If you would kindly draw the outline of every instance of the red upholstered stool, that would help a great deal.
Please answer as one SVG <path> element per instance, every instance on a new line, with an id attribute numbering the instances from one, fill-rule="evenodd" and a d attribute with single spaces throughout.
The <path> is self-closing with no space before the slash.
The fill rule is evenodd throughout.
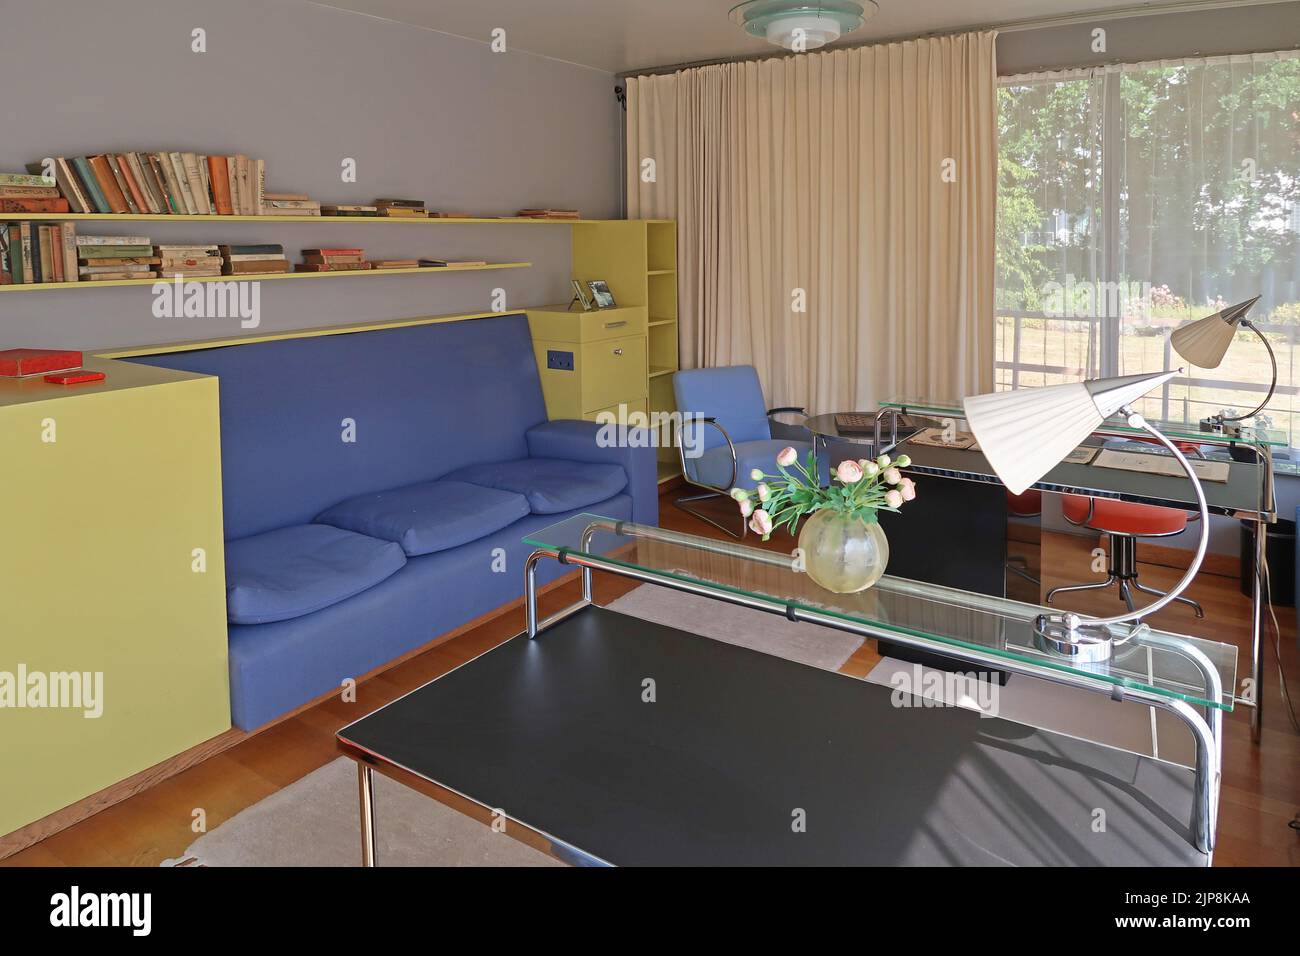
<path id="1" fill-rule="evenodd" d="M 1048 591 L 1045 600 L 1050 605 L 1056 593 L 1102 589 L 1118 583 L 1119 594 L 1131 610 L 1136 610 L 1131 589 L 1162 597 L 1165 593 L 1138 582 L 1136 543 L 1138 537 L 1160 537 L 1178 534 L 1186 528 L 1190 516 L 1181 510 L 1116 500 L 1075 495 L 1063 495 L 1063 514 L 1071 524 L 1106 533 L 1110 540 L 1107 578 L 1104 582 L 1057 587 Z M 1175 600 L 1191 606 L 1199 618 L 1205 616 L 1199 603 L 1179 595 Z"/>

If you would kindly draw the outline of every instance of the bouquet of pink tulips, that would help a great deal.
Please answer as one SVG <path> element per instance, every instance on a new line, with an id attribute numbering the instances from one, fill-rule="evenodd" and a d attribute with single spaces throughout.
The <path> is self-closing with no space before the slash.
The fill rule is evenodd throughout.
<path id="1" fill-rule="evenodd" d="M 868 524 L 877 521 L 877 511 L 897 512 L 904 503 L 917 497 L 914 482 L 900 471 L 912 463 L 906 454 L 892 460 L 887 454 L 874 459 L 845 460 L 835 468 L 829 487 L 822 487 L 815 476 L 817 468 L 813 452 L 809 452 L 805 464 L 800 464 L 796 450 L 786 446 L 775 458 L 779 475 L 769 475 L 755 468 L 750 477 L 757 483 L 753 491 L 734 487 L 729 494 L 738 502 L 742 515 L 749 519 L 749 528 L 767 540 L 773 531 L 787 524 L 792 535 L 800 519 L 821 510 L 832 510 Z"/>

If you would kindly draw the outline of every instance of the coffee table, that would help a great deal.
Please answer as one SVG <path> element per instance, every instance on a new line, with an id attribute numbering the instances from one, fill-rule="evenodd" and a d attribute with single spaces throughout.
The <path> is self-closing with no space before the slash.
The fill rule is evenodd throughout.
<path id="1" fill-rule="evenodd" d="M 889 577 L 858 595 L 832 595 L 810 581 L 790 555 L 582 514 L 525 538 L 535 549 L 525 567 L 526 632 L 339 731 L 338 746 L 358 763 L 363 865 L 375 864 L 375 770 L 447 802 L 470 801 L 507 831 L 569 862 L 593 864 L 1000 864 L 1205 865 L 1213 849 L 1223 711 L 1232 709 L 1236 648 L 1141 628 L 1115 628 L 1121 647 L 1107 664 L 1078 665 L 1035 646 L 1030 605 Z M 1194 770 L 953 707 L 902 706 L 890 689 L 624 615 L 592 604 L 592 571 L 602 571 L 824 627 L 890 640 L 991 667 L 1164 708 L 1187 724 L 1197 743 Z M 535 574 L 541 560 L 556 560 L 582 570 L 582 601 L 538 621 Z M 1107 821 L 1103 833 L 1093 826 L 1099 809 Z"/>

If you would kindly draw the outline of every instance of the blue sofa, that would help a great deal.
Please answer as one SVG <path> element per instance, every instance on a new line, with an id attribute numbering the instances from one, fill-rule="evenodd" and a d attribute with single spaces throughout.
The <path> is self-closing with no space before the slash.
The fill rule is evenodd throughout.
<path id="1" fill-rule="evenodd" d="M 143 357 L 133 361 L 219 377 L 232 721 L 249 731 L 521 595 L 526 534 L 583 511 L 655 525 L 658 506 L 654 449 L 629 442 L 598 448 L 594 422 L 547 421 L 526 315 L 514 314 L 475 320 L 260 342 Z M 564 568 L 548 561 L 539 570 L 539 580 L 554 579 Z"/>

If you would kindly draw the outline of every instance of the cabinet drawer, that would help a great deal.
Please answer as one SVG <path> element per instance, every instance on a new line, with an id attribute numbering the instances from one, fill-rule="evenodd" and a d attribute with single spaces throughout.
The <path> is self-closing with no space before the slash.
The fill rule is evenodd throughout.
<path id="1" fill-rule="evenodd" d="M 584 410 L 600 409 L 624 401 L 645 398 L 647 389 L 646 340 L 643 335 L 582 344 L 580 348 L 581 404 Z"/>
<path id="2" fill-rule="evenodd" d="M 533 338 L 542 341 L 585 343 L 646 334 L 648 324 L 646 307 L 636 306 L 588 312 L 547 309 L 529 310 L 528 315 Z"/>
<path id="3" fill-rule="evenodd" d="M 600 415 L 605 414 L 612 416 L 614 421 L 624 421 L 620 417 L 620 405 L 628 416 L 637 413 L 644 415 L 648 414 L 648 403 L 646 399 L 636 399 L 626 401 L 592 411 L 585 412 L 582 417 L 589 421 L 596 421 Z"/>

